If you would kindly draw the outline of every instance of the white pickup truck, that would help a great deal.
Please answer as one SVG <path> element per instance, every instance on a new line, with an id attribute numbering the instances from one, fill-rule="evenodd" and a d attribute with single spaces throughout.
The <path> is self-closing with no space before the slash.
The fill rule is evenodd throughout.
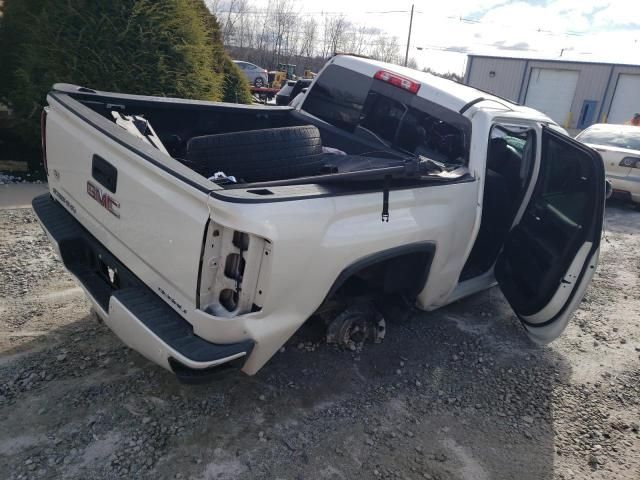
<path id="1" fill-rule="evenodd" d="M 432 310 L 497 283 L 533 341 L 545 344 L 560 335 L 582 298 L 596 268 L 603 220 L 605 181 L 602 161 L 596 151 L 575 141 L 543 114 L 469 87 L 414 70 L 352 56 L 334 56 L 310 86 L 289 107 L 240 105 L 109 93 L 66 84 L 54 85 L 42 116 L 43 155 L 51 193 L 34 199 L 34 211 L 69 271 L 78 279 L 99 315 L 126 344 L 185 381 L 202 381 L 223 367 L 235 366 L 254 375 L 306 320 L 317 314 L 331 312 L 330 335 L 341 344 L 379 338 L 385 304 L 399 298 L 420 309 Z"/>

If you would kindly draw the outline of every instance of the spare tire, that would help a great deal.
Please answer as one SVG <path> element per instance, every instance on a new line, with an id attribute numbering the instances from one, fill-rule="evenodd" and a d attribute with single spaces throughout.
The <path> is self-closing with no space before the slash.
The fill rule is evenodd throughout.
<path id="1" fill-rule="evenodd" d="M 239 181 L 250 182 L 268 181 L 314 175 L 320 173 L 324 164 L 320 132 L 315 126 L 307 125 L 201 136 L 191 138 L 187 144 L 186 158 L 197 172 L 208 178 L 220 170 L 228 176 L 235 176 Z"/>

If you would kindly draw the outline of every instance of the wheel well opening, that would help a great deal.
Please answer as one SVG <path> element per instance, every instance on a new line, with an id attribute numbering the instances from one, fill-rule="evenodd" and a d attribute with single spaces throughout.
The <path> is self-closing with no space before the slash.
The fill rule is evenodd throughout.
<path id="1" fill-rule="evenodd" d="M 353 264 L 342 272 L 333 285 L 325 301 L 335 296 L 360 296 L 369 294 L 384 295 L 402 295 L 413 300 L 423 288 L 426 283 L 436 246 L 430 243 L 425 245 L 403 247 L 372 255 Z"/>
<path id="2" fill-rule="evenodd" d="M 414 252 L 383 260 L 374 264 L 366 266 L 352 273 L 335 292 L 351 296 L 364 295 L 368 293 L 389 295 L 400 294 L 415 296 L 420 292 L 426 280 L 425 276 L 431 257 L 430 253 L 424 252 Z"/>
<path id="3" fill-rule="evenodd" d="M 399 247 L 368 256 L 347 267 L 338 277 L 321 305 L 296 334 L 299 340 L 317 339 L 325 333 L 327 342 L 347 346 L 352 350 L 365 341 L 379 343 L 384 337 L 386 329 L 384 318 L 392 318 L 396 321 L 401 321 L 410 315 L 417 296 L 426 284 L 435 250 L 435 245 L 430 242 Z M 363 332 L 359 339 L 357 332 Z"/>

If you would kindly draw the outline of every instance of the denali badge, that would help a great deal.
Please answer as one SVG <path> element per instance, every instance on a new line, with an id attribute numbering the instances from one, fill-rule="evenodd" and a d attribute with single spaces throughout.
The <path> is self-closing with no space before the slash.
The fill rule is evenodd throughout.
<path id="1" fill-rule="evenodd" d="M 96 186 L 88 180 L 87 182 L 87 191 L 88 195 L 97 201 L 101 205 L 111 213 L 118 218 L 120 218 L 119 210 L 120 204 L 107 193 L 103 193 L 100 188 Z"/>

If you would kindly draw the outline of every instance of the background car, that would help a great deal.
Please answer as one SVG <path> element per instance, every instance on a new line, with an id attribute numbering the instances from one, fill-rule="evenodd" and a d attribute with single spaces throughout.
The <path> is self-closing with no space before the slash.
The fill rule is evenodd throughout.
<path id="1" fill-rule="evenodd" d="M 605 171 L 613 189 L 613 196 L 624 198 L 640 205 L 640 127 L 629 125 L 605 124 L 595 124 L 584 130 L 575 138 L 600 152 L 604 162 Z"/>
<path id="2" fill-rule="evenodd" d="M 249 83 L 257 87 L 262 87 L 268 84 L 268 71 L 254 64 L 245 61 L 233 60 L 234 63 L 238 66 L 248 79 Z"/>

